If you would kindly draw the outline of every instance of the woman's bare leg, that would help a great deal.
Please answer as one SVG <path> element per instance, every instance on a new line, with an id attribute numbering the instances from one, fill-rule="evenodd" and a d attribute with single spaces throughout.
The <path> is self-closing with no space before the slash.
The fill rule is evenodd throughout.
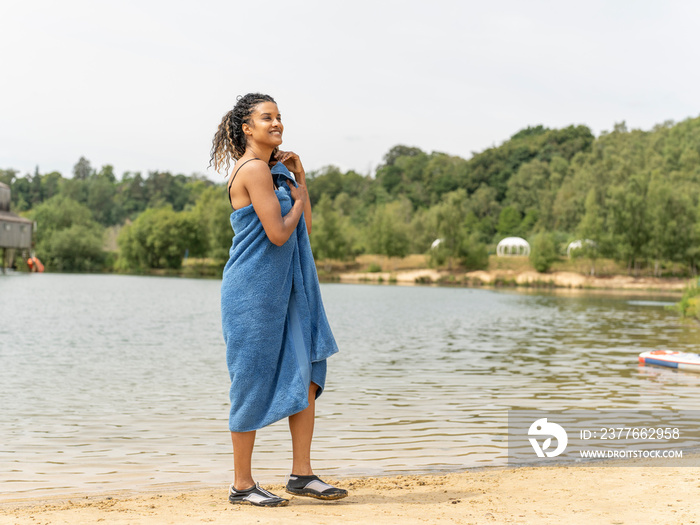
<path id="1" fill-rule="evenodd" d="M 291 473 L 300 476 L 313 475 L 310 459 L 311 444 L 313 436 L 315 412 L 315 397 L 318 386 L 312 382 L 309 389 L 309 406 L 304 410 L 289 417 L 289 426 L 292 437 L 293 459 L 292 469 Z"/>
<path id="2" fill-rule="evenodd" d="M 245 490 L 251 488 L 255 483 L 252 476 L 251 465 L 252 455 L 256 433 L 254 430 L 247 432 L 231 432 L 231 438 L 233 447 L 234 463 L 234 488 L 237 490 Z"/>

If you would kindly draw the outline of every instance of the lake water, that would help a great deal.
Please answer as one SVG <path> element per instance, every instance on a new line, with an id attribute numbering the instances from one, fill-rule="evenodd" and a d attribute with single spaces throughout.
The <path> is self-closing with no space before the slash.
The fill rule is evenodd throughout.
<path id="1" fill-rule="evenodd" d="M 507 408 L 696 409 L 700 375 L 637 365 L 640 351 L 663 348 L 696 352 L 700 326 L 682 321 L 665 307 L 678 297 L 581 292 L 519 292 L 457 288 L 323 284 L 322 293 L 341 353 L 330 359 L 326 391 L 319 400 L 313 455 L 318 473 L 339 476 L 426 472 L 503 465 Z M 233 466 L 227 422 L 229 385 L 220 326 L 219 281 L 106 275 L 10 274 L 0 279 L 0 498 L 130 489 L 151 490 L 187 484 L 194 486 L 226 485 L 231 480 Z M 254 463 L 256 477 L 263 482 L 281 482 L 291 463 L 291 445 L 285 421 L 258 431 Z"/>

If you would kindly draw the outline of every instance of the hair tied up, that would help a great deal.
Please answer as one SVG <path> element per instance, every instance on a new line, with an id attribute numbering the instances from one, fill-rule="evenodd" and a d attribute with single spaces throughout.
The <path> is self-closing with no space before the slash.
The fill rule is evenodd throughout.
<path id="1" fill-rule="evenodd" d="M 226 172 L 230 170 L 230 162 L 238 160 L 245 153 L 246 145 L 246 137 L 242 130 L 242 125 L 247 122 L 255 107 L 262 102 L 277 102 L 269 95 L 257 93 L 248 93 L 248 94 L 236 97 L 237 101 L 233 109 L 226 113 L 222 119 L 214 136 L 211 149 L 209 166 L 213 165 L 216 171 L 220 172 L 221 168 L 225 166 Z"/>

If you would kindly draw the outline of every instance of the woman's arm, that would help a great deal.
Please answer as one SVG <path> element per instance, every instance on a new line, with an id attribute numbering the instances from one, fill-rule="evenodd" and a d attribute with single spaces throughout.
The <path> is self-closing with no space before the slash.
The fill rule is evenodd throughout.
<path id="1" fill-rule="evenodd" d="M 276 195 L 269 168 L 263 163 L 251 163 L 250 168 L 238 175 L 243 177 L 243 184 L 248 193 L 254 208 L 270 241 L 277 246 L 282 246 L 289 238 L 295 230 L 308 201 L 308 196 L 305 186 L 301 185 L 297 188 L 290 184 L 291 193 L 294 203 L 290 212 L 282 217 L 279 201 Z"/>
<path id="2" fill-rule="evenodd" d="M 292 152 L 279 151 L 276 156 L 276 160 L 280 161 L 294 174 L 296 182 L 303 187 L 307 197 L 305 206 L 304 207 L 304 216 L 308 234 L 311 235 L 312 219 L 311 205 L 306 188 L 305 172 L 303 166 L 299 157 L 296 153 Z"/>

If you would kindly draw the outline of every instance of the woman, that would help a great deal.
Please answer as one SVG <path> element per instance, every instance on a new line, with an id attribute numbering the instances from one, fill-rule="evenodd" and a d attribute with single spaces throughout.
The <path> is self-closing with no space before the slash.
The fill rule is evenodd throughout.
<path id="1" fill-rule="evenodd" d="M 230 219 L 235 234 L 222 281 L 221 305 L 223 333 L 227 348 L 227 362 L 231 379 L 229 424 L 234 453 L 234 481 L 230 488 L 230 503 L 263 506 L 282 506 L 289 502 L 261 488 L 252 477 L 251 460 L 256 430 L 288 416 L 293 448 L 292 470 L 286 488 L 289 493 L 323 499 L 339 499 L 347 496 L 347 491 L 326 484 L 313 474 L 310 462 L 310 448 L 313 434 L 315 400 L 321 393 L 325 384 L 326 358 L 338 351 L 324 311 L 308 236 L 311 229 L 311 206 L 306 188 L 304 170 L 298 154 L 281 151 L 283 127 L 277 105 L 271 96 L 253 93 L 240 97 L 233 109 L 224 116 L 213 141 L 210 161 L 218 171 L 225 165 L 227 172 L 232 158 L 236 166 L 228 181 L 229 199 L 233 209 Z"/>

